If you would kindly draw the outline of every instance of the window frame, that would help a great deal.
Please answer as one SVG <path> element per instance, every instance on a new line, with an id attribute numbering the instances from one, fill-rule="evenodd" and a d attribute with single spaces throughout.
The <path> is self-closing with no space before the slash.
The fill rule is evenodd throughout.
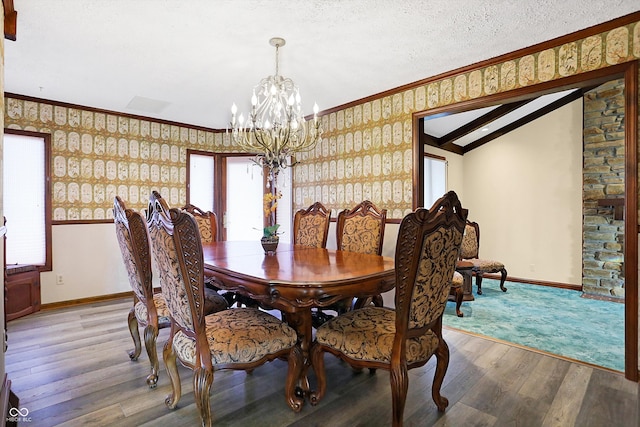
<path id="1" fill-rule="evenodd" d="M 51 188 L 51 134 L 39 132 L 4 128 L 4 135 L 9 134 L 37 138 L 42 139 L 44 143 L 44 169 L 44 192 L 45 196 L 44 205 L 45 231 L 45 263 L 35 265 L 40 272 L 48 271 L 52 271 L 52 211 Z M 12 225 L 9 222 L 9 230 Z M 3 154 L 3 162 L 4 160 L 4 152 Z"/>

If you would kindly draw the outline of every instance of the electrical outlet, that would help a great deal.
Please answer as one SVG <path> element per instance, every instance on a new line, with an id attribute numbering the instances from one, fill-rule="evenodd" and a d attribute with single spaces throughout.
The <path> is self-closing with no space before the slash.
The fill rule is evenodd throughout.
<path id="1" fill-rule="evenodd" d="M 62 285 L 64 284 L 63 277 L 62 275 L 57 275 L 56 278 L 56 284 L 58 285 Z"/>
<path id="2" fill-rule="evenodd" d="M 530 264 L 530 272 L 535 272 L 535 264 Z"/>

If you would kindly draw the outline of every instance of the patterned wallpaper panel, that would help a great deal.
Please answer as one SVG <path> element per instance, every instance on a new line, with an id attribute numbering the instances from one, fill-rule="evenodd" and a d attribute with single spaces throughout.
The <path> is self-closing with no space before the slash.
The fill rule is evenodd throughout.
<path id="1" fill-rule="evenodd" d="M 324 142 L 305 157 L 302 165 L 296 168 L 294 180 L 294 209 L 304 208 L 318 199 L 335 214 L 340 210 L 351 207 L 366 198 L 388 211 L 388 218 L 400 219 L 412 209 L 413 190 L 412 181 L 412 113 L 431 109 L 540 83 L 633 60 L 640 58 L 640 23 L 634 23 L 607 32 L 571 42 L 514 60 L 510 60 L 435 81 L 407 90 L 357 105 L 323 116 Z"/>
<path id="2" fill-rule="evenodd" d="M 146 207 L 151 190 L 159 190 L 172 206 L 183 206 L 186 201 L 186 148 L 218 152 L 231 151 L 230 139 L 227 134 L 184 127 L 135 118 L 21 99 L 6 98 L 6 119 L 8 128 L 52 133 L 52 200 L 54 221 L 85 220 L 100 220 L 112 218 L 111 209 L 115 195 L 119 195 L 131 207 L 138 209 Z"/>
<path id="3" fill-rule="evenodd" d="M 294 210 L 306 207 L 319 200 L 334 213 L 368 199 L 388 211 L 388 219 L 399 219 L 412 210 L 412 113 L 431 109 L 593 70 L 640 58 L 640 23 L 635 23 L 518 58 L 476 69 L 342 109 L 322 116 L 323 140 L 312 150 L 300 156 L 301 163 L 294 168 Z M 158 189 L 175 207 L 186 202 L 186 148 L 218 152 L 234 151 L 228 134 L 119 115 L 8 97 L 6 101 L 5 122 L 9 128 L 52 133 L 53 221 L 84 220 L 100 220 L 111 217 L 111 204 L 116 193 L 136 209 L 145 207 L 151 189 Z"/>

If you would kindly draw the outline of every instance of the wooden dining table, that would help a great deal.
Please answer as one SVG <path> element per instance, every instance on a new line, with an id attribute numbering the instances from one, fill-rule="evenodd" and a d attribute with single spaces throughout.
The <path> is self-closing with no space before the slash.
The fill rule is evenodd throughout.
<path id="1" fill-rule="evenodd" d="M 285 321 L 297 331 L 298 343 L 304 357 L 304 366 L 295 391 L 287 391 L 306 398 L 310 391 L 307 373 L 310 364 L 309 349 L 313 338 L 312 321 L 312 307 L 325 307 L 349 297 L 375 296 L 393 289 L 395 282 L 394 260 L 390 257 L 280 243 L 275 254 L 266 255 L 259 241 L 219 241 L 203 245 L 205 273 L 214 278 L 217 287 L 249 297 L 264 307 L 280 310 Z"/>

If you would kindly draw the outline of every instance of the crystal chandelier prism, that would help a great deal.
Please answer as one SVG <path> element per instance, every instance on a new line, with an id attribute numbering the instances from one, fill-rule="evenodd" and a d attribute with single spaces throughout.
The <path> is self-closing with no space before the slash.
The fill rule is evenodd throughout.
<path id="1" fill-rule="evenodd" d="M 276 65 L 275 74 L 262 79 L 254 89 L 251 99 L 251 110 L 246 120 L 242 112 L 238 117 L 235 102 L 231 109 L 232 113 L 231 124 L 233 142 L 243 151 L 256 154 L 255 163 L 268 169 L 268 183 L 275 181 L 280 171 L 295 164 L 293 158 L 295 154 L 312 149 L 321 138 L 322 131 L 318 115 L 318 105 L 314 105 L 313 120 L 306 121 L 301 108 L 301 98 L 298 88 L 291 79 L 279 75 L 278 50 L 285 45 L 285 39 L 274 37 L 268 42 L 276 48 Z"/>

